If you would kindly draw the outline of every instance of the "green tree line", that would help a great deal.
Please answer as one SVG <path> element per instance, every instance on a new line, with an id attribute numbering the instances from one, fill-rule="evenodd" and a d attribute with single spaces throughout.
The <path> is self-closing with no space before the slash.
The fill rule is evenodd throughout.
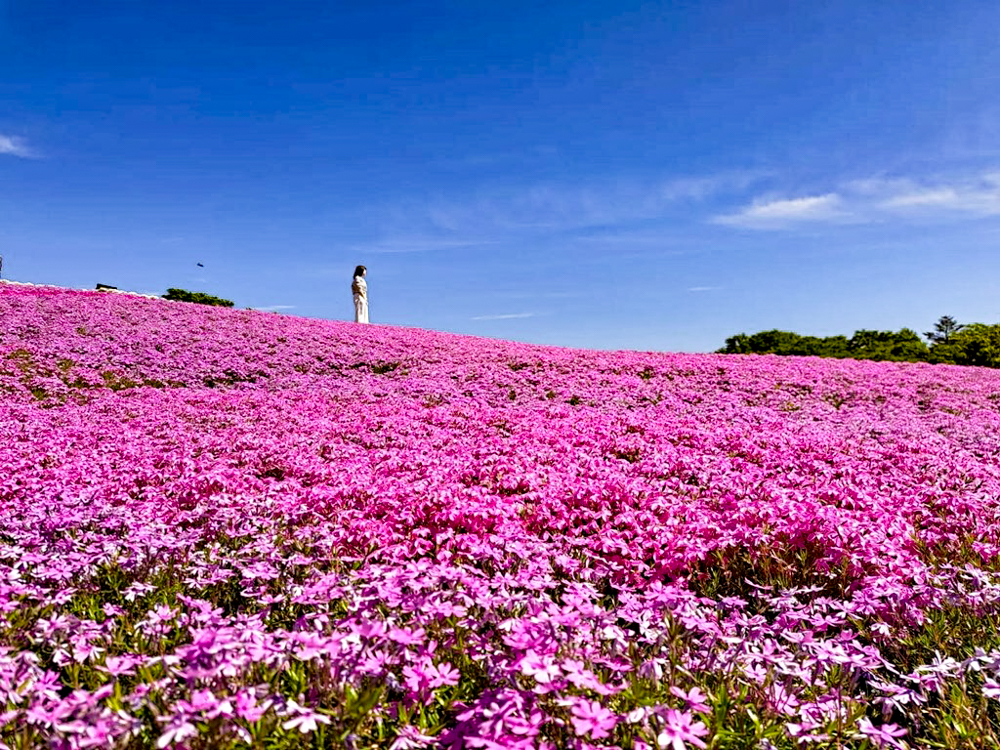
<path id="1" fill-rule="evenodd" d="M 805 336 L 786 331 L 774 330 L 764 331 L 750 335 L 743 333 L 728 338 L 718 353 L 739 354 L 770 354 L 865 359 L 884 361 L 905 361 L 1000 367 L 1000 324 L 986 324 L 982 323 L 960 324 L 950 316 L 942 316 L 935 325 L 934 330 L 925 333 L 923 338 L 910 328 L 903 328 L 898 331 L 858 330 L 849 338 L 843 335 L 825 337 Z"/>

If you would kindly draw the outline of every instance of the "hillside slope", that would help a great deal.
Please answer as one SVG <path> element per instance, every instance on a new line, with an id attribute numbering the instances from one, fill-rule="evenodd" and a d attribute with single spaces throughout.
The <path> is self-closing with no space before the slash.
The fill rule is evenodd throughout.
<path id="1" fill-rule="evenodd" d="M 568 350 L 380 326 L 364 326 L 97 293 L 0 287 L 0 694 L 7 695 L 0 740 L 23 747 L 46 744 L 220 747 L 234 745 L 361 747 L 505 747 L 674 746 L 752 747 L 761 739 L 789 748 L 808 735 L 814 748 L 931 740 L 964 746 L 951 716 L 977 728 L 976 743 L 996 740 L 999 655 L 996 564 L 1000 541 L 1000 373 L 988 370 L 846 361 Z"/>

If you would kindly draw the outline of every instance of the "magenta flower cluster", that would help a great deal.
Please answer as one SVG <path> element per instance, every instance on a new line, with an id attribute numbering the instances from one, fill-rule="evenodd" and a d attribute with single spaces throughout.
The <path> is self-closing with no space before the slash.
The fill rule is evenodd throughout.
<path id="1" fill-rule="evenodd" d="M 749 736 L 757 747 L 906 747 L 931 733 L 957 691 L 989 713 L 1000 696 L 1000 652 L 983 632 L 960 623 L 995 623 L 1000 593 L 996 563 L 1000 542 L 1000 373 L 979 369 L 848 361 L 582 351 L 532 346 L 381 326 L 362 326 L 113 295 L 0 286 L 0 748 L 176 747 L 521 748 L 707 748 Z"/>

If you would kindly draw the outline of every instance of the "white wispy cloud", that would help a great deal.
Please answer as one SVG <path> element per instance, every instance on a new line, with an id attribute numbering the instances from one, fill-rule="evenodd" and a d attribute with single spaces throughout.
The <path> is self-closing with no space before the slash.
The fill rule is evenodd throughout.
<path id="1" fill-rule="evenodd" d="M 719 174 L 647 180 L 621 176 L 582 184 L 557 181 L 505 188 L 487 187 L 460 195 L 441 195 L 418 198 L 393 205 L 384 210 L 382 234 L 389 239 L 383 252 L 405 252 L 404 244 L 391 238 L 419 234 L 429 237 L 457 238 L 469 244 L 469 238 L 495 240 L 531 234 L 623 226 L 632 223 L 669 216 L 689 205 L 720 195 L 741 193 L 761 178 L 762 172 L 733 171 Z"/>
<path id="2" fill-rule="evenodd" d="M 37 153 L 34 149 L 30 148 L 22 138 L 0 134 L 0 154 L 5 154 L 23 158 L 29 158 L 36 157 Z"/>
<path id="3" fill-rule="evenodd" d="M 916 182 L 908 180 L 869 181 L 866 186 L 870 193 L 880 199 L 879 208 L 891 211 L 906 211 L 921 210 L 925 212 L 969 214 L 983 216 L 1000 215 L 1000 173 L 986 173 L 973 178 L 950 181 L 932 181 Z"/>
<path id="4" fill-rule="evenodd" d="M 745 228 L 760 229 L 782 228 L 806 222 L 817 222 L 842 221 L 851 215 L 845 210 L 842 197 L 834 192 L 827 194 L 786 199 L 759 200 L 735 213 L 718 216 L 713 219 L 715 223 Z"/>
<path id="5" fill-rule="evenodd" d="M 721 290 L 723 287 L 715 286 L 698 286 L 694 287 L 691 287 L 686 290 L 689 292 L 696 293 Z"/>
<path id="6" fill-rule="evenodd" d="M 410 253 L 483 248 L 535 235 L 570 231 L 603 232 L 606 241 L 614 241 L 615 233 L 643 221 L 664 216 L 676 207 L 705 200 L 719 193 L 743 190 L 759 176 L 748 172 L 734 172 L 724 174 L 649 181 L 640 181 L 624 178 L 580 185 L 553 182 L 504 189 L 486 188 L 463 195 L 422 197 L 381 208 L 379 236 L 370 242 L 359 243 L 350 248 L 355 255 Z M 643 242 L 664 244 L 664 238 L 645 237 Z"/>
<path id="7" fill-rule="evenodd" d="M 952 188 L 920 190 L 892 197 L 885 202 L 884 206 L 891 208 L 914 206 L 940 206 L 953 207 L 961 201 L 959 194 Z"/>
<path id="8" fill-rule="evenodd" d="M 269 306 L 256 307 L 252 309 L 259 311 L 269 311 L 276 312 L 284 310 L 296 309 L 296 305 L 271 305 Z"/>
<path id="9" fill-rule="evenodd" d="M 895 221 L 932 221 L 1000 215 L 1000 172 L 983 172 L 967 176 L 887 177 L 882 176 L 850 181 L 837 185 L 836 189 L 823 194 L 777 199 L 758 199 L 738 211 L 713 217 L 711 222 L 746 229 L 771 230 L 792 229 L 812 224 L 829 223 L 865 223 Z"/>
<path id="10" fill-rule="evenodd" d="M 471 320 L 478 321 L 489 321 L 515 319 L 529 318 L 533 317 L 537 314 L 533 312 L 525 312 L 523 313 L 511 313 L 487 315 L 475 316 L 471 318 Z"/>

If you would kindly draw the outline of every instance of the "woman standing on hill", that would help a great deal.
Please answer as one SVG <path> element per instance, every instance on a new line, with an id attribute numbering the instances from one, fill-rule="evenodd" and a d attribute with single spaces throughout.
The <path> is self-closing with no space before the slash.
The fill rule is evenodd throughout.
<path id="1" fill-rule="evenodd" d="M 366 267 L 362 265 L 358 265 L 355 270 L 353 276 L 352 285 L 351 285 L 355 310 L 355 322 L 360 323 L 369 323 L 366 275 Z"/>

